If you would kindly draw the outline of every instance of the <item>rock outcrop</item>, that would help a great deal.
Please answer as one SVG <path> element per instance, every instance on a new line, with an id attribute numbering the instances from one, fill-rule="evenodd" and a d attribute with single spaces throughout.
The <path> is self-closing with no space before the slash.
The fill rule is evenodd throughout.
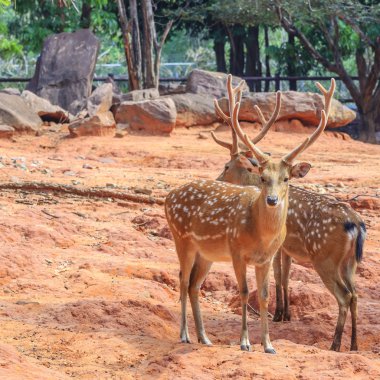
<path id="1" fill-rule="evenodd" d="M 0 93 L 0 124 L 9 126 L 14 128 L 16 132 L 20 133 L 35 134 L 38 130 L 42 124 L 41 118 L 29 107 L 22 97 L 15 95 L 11 95 L 4 93 Z"/>
<path id="2" fill-rule="evenodd" d="M 212 97 L 208 97 L 202 94 L 192 94 L 186 93 L 182 94 L 171 95 L 168 97 L 174 101 L 176 108 L 177 112 L 176 127 L 190 127 L 196 125 L 208 125 L 218 120 L 214 110 L 214 106 Z"/>
<path id="3" fill-rule="evenodd" d="M 290 91 L 282 92 L 281 110 L 278 120 L 290 120 L 295 119 L 299 120 L 305 125 L 318 125 L 320 118 L 320 112 L 323 108 L 324 100 L 323 96 L 316 93 L 306 93 Z M 259 121 L 258 116 L 254 109 L 254 105 L 258 105 L 266 118 L 269 118 L 275 107 L 275 93 L 250 93 L 243 97 L 241 104 L 239 115 L 240 120 L 255 122 Z M 327 125 L 329 127 L 340 127 L 345 125 L 355 119 L 356 114 L 337 100 L 333 99 L 331 106 L 330 114 Z M 219 99 L 219 103 L 224 112 L 228 112 L 228 105 L 227 98 Z"/>
<path id="4" fill-rule="evenodd" d="M 154 99 L 135 102 L 129 101 L 123 102 L 118 108 L 115 115 L 116 122 L 119 124 L 126 124 L 133 130 L 145 131 L 151 134 L 169 134 L 173 129 L 175 125 L 177 117 L 177 113 L 175 104 L 173 100 L 169 98 L 160 98 L 158 99 Z"/>
<path id="5" fill-rule="evenodd" d="M 76 114 L 79 110 L 71 105 L 90 96 L 96 61 L 100 45 L 99 41 L 89 29 L 83 29 L 72 33 L 62 33 L 50 36 L 45 40 L 42 51 L 37 63 L 34 76 L 28 85 L 27 89 L 56 105 L 58 105 L 73 114 Z"/>

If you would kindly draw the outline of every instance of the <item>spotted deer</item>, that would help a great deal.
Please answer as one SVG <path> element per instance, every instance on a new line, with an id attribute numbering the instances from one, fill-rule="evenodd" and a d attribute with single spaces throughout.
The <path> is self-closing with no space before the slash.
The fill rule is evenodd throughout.
<path id="1" fill-rule="evenodd" d="M 276 308 L 273 321 L 289 321 L 291 317 L 289 309 L 289 293 L 288 288 L 291 263 L 293 258 L 300 262 L 307 262 L 311 263 L 328 289 L 336 299 L 339 306 L 339 314 L 331 350 L 340 351 L 342 335 L 348 310 L 350 308 L 352 321 L 351 350 L 357 350 L 357 295 L 355 287 L 355 275 L 357 264 L 362 258 L 366 229 L 363 221 L 359 215 L 348 205 L 326 196 L 307 191 L 290 185 L 289 190 L 289 202 L 288 215 L 286 224 L 287 234 L 281 249 L 275 256 L 273 264 L 276 286 Z M 261 179 L 256 167 L 258 162 L 252 159 L 249 149 L 240 142 L 233 127 L 231 128 L 233 138 L 232 143 L 221 140 L 213 134 L 213 138 L 217 143 L 230 151 L 231 159 L 226 165 L 218 180 L 245 186 L 261 186 Z M 275 121 L 279 113 L 279 94 L 277 94 L 276 108 L 270 120 L 266 121 L 259 108 L 255 107 L 262 125 L 261 131 L 253 140 L 256 144 L 263 138 Z M 317 84 L 325 99 L 325 111 L 328 118 L 335 85 L 333 79 L 330 88 L 327 92 L 321 85 Z M 231 126 L 230 119 L 220 108 L 216 101 L 215 108 L 216 112 L 227 124 Z M 233 90 L 229 79 L 227 86 L 229 98 L 238 90 Z"/>
<path id="2" fill-rule="evenodd" d="M 205 332 L 199 304 L 199 289 L 213 262 L 218 261 L 232 261 L 239 288 L 242 308 L 242 323 L 240 339 L 241 350 L 251 350 L 247 326 L 247 310 L 248 290 L 246 274 L 248 264 L 254 265 L 255 269 L 260 309 L 261 331 L 261 340 L 265 353 L 275 353 L 269 337 L 268 321 L 269 273 L 273 257 L 284 241 L 286 234 L 286 220 L 288 204 L 289 179 L 304 177 L 312 166 L 307 162 L 294 163 L 296 157 L 321 135 L 326 125 L 326 114 L 322 111 L 320 124 L 313 134 L 280 160 L 276 161 L 259 149 L 245 134 L 241 137 L 257 160 L 262 182 L 260 191 L 256 186 L 240 186 L 219 181 L 199 180 L 184 185 L 170 192 L 166 198 L 165 209 L 168 224 L 173 236 L 180 265 L 180 283 L 181 317 L 180 337 L 182 342 L 190 343 L 186 310 L 188 292 L 194 317 L 198 341 L 207 345 L 211 343 Z M 240 104 L 235 98 L 240 99 L 241 83 L 237 88 L 233 89 L 229 101 L 231 126 L 240 131 L 238 116 Z"/>

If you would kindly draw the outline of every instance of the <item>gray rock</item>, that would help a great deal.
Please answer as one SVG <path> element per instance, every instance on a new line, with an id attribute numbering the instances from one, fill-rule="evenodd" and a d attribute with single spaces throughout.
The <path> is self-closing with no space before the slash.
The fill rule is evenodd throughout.
<path id="1" fill-rule="evenodd" d="M 47 100 L 42 98 L 27 90 L 22 92 L 21 96 L 32 110 L 40 116 L 43 121 L 53 121 L 57 123 L 66 123 L 70 121 L 70 117 L 69 113 L 60 107 L 52 104 Z"/>
<path id="2" fill-rule="evenodd" d="M 8 88 L 5 88 L 0 90 L 0 93 L 5 93 L 11 95 L 16 95 L 20 96 L 21 94 L 20 90 L 16 88 L 11 88 L 12 87 Z"/>
<path id="3" fill-rule="evenodd" d="M 151 134 L 169 134 L 173 129 L 176 122 L 177 113 L 175 105 L 172 99 L 168 98 L 158 98 L 160 99 L 155 99 L 136 102 L 127 101 L 122 103 L 117 109 L 115 117 L 117 124 L 128 124 L 131 129 L 145 131 Z"/>
<path id="4" fill-rule="evenodd" d="M 23 98 L 19 96 L 15 95 L 11 95 L 4 93 L 0 93 L 0 124 L 6 125 L 10 126 L 14 128 L 16 132 L 21 133 L 35 134 L 39 129 L 42 124 L 41 118 L 28 106 Z"/>
<path id="5" fill-rule="evenodd" d="M 212 98 L 218 98 L 222 97 L 227 96 L 226 81 L 227 83 L 227 74 L 218 72 L 213 72 L 196 69 L 192 70 L 188 77 L 186 87 L 186 92 L 190 93 L 199 94 L 205 94 Z M 242 79 L 233 75 L 232 83 L 235 88 L 238 84 Z M 246 82 L 243 88 L 243 92 L 250 91 Z"/>
<path id="6" fill-rule="evenodd" d="M 53 104 L 58 105 L 73 114 L 78 113 L 69 106 L 76 100 L 80 101 L 89 97 L 91 92 L 95 65 L 100 45 L 99 41 L 89 29 L 82 29 L 72 33 L 62 33 L 50 36 L 45 40 L 42 51 L 36 66 L 36 70 L 34 76 L 27 86 L 27 90 L 31 91 L 41 97 L 48 100 Z"/>
<path id="7" fill-rule="evenodd" d="M 95 90 L 87 100 L 87 108 L 89 116 L 93 116 L 99 113 L 103 113 L 109 111 L 112 105 L 113 92 L 113 88 L 111 83 L 105 83 L 96 88 Z"/>

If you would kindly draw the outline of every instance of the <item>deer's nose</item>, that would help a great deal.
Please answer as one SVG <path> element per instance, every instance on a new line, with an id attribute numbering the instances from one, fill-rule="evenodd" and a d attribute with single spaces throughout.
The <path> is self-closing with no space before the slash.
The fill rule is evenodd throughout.
<path id="1" fill-rule="evenodd" d="M 267 204 L 271 206 L 273 206 L 277 205 L 278 201 L 278 196 L 267 196 Z"/>

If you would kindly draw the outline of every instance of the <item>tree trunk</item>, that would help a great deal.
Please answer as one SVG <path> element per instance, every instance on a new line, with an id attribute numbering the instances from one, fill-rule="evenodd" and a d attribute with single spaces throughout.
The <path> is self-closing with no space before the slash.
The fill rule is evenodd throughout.
<path id="1" fill-rule="evenodd" d="M 292 33 L 288 32 L 288 44 L 290 45 L 291 53 L 289 58 L 288 56 L 287 65 L 287 75 L 290 77 L 294 76 L 298 73 L 296 73 L 295 60 L 296 59 L 295 52 L 295 37 L 294 33 Z M 289 79 L 289 90 L 293 91 L 297 91 L 297 84 L 296 80 L 291 79 L 290 81 Z"/>
<path id="2" fill-rule="evenodd" d="M 225 43 L 224 38 L 222 39 L 219 37 L 215 37 L 214 40 L 214 49 L 216 61 L 217 69 L 218 72 L 227 72 L 226 62 L 225 57 Z"/>
<path id="3" fill-rule="evenodd" d="M 233 31 L 229 28 L 227 29 L 228 31 L 231 48 L 230 49 L 230 70 L 231 74 L 239 76 L 243 76 L 244 72 L 244 28 L 238 26 L 234 26 Z"/>
<path id="4" fill-rule="evenodd" d="M 129 90 L 141 89 L 141 72 L 139 72 L 135 65 L 133 53 L 129 36 L 130 34 L 130 27 L 127 16 L 125 8 L 124 0 L 117 0 L 119 19 L 123 36 L 123 40 L 124 50 L 126 58 L 128 71 L 129 83 Z"/>
<path id="5" fill-rule="evenodd" d="M 154 43 L 156 39 L 156 35 L 154 19 L 152 4 L 151 0 L 142 0 L 142 6 L 143 22 L 144 44 L 145 61 L 144 80 L 144 87 L 147 88 L 155 87 L 156 85 L 155 60 L 154 57 Z"/>
<path id="6" fill-rule="evenodd" d="M 264 30 L 265 48 L 265 64 L 266 74 L 265 72 L 266 77 L 271 77 L 270 64 L 270 60 L 269 56 L 267 52 L 269 47 L 269 30 L 267 26 L 264 26 Z M 265 92 L 268 92 L 270 88 L 270 83 L 271 82 L 267 81 L 265 83 Z"/>
<path id="7" fill-rule="evenodd" d="M 91 14 L 92 8 L 89 0 L 83 0 L 82 5 L 80 21 L 80 24 L 81 28 L 85 28 L 86 29 L 90 28 L 91 22 Z"/>
<path id="8" fill-rule="evenodd" d="M 140 31 L 138 15 L 137 4 L 136 0 L 130 0 L 130 23 L 131 45 L 133 56 L 134 68 L 138 74 L 140 84 L 140 88 L 144 87 L 143 86 L 142 79 L 142 55 L 140 37 Z"/>
<path id="9" fill-rule="evenodd" d="M 247 52 L 246 73 L 247 76 L 251 76 L 262 77 L 262 68 L 260 58 L 259 35 L 259 26 L 248 27 L 248 33 L 246 43 Z M 261 92 L 261 81 L 256 81 L 250 85 L 251 91 Z"/>

